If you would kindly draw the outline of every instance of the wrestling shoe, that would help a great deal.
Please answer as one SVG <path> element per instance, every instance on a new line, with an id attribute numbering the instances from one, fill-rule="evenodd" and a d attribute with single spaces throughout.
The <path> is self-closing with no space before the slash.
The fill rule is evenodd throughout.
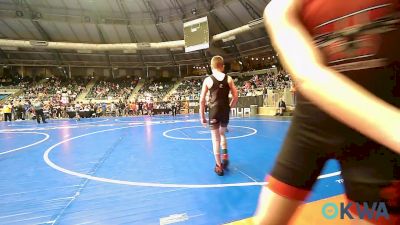
<path id="1" fill-rule="evenodd" d="M 227 168 L 229 164 L 229 160 L 227 159 L 222 159 L 222 165 L 223 169 L 227 169 Z"/>
<path id="2" fill-rule="evenodd" d="M 217 175 L 219 176 L 223 176 L 224 175 L 224 171 L 222 166 L 220 166 L 216 165 L 214 170 Z"/>

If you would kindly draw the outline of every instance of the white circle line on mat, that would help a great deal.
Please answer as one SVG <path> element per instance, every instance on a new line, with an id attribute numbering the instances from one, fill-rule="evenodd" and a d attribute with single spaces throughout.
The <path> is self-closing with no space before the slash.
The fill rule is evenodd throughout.
<path id="1" fill-rule="evenodd" d="M 95 121 L 87 122 L 80 122 L 76 121 L 76 123 L 72 125 L 88 124 L 99 123 L 109 121 L 109 118 L 105 118 L 104 120 Z"/>
<path id="2" fill-rule="evenodd" d="M 76 122 L 74 123 L 73 123 L 73 119 L 65 120 L 57 120 L 53 121 L 50 123 L 47 124 L 54 127 L 56 126 L 63 127 L 63 125 L 65 126 L 78 125 L 85 124 L 89 124 L 105 122 L 109 120 L 109 118 L 106 119 L 97 121 L 83 122 L 74 121 Z M 38 126 L 37 122 L 32 122 L 35 124 L 13 124 L 7 125 L 10 127 L 32 127 Z M 61 121 L 72 122 L 71 124 L 64 124 L 66 125 L 59 123 L 53 123 L 56 121 Z"/>
<path id="3" fill-rule="evenodd" d="M 262 186 L 267 184 L 267 182 L 243 182 L 239 183 L 217 184 L 177 184 L 167 183 L 138 182 L 122 180 L 99 177 L 81 173 L 66 169 L 52 162 L 49 157 L 50 152 L 55 148 L 60 145 L 69 141 L 94 134 L 123 129 L 134 127 L 140 127 L 144 125 L 136 125 L 134 126 L 129 126 L 109 129 L 88 133 L 67 139 L 57 143 L 53 145 L 44 152 L 43 156 L 44 162 L 54 169 L 66 174 L 87 179 L 96 181 L 121 185 L 135 186 L 148 187 L 176 188 L 217 188 L 230 187 L 253 186 Z M 340 171 L 336 172 L 322 175 L 317 178 L 319 179 L 326 178 L 340 175 Z"/>
<path id="4" fill-rule="evenodd" d="M 190 126 L 188 127 L 183 127 L 171 129 L 163 132 L 163 136 L 168 138 L 180 140 L 185 140 L 198 141 L 202 141 L 211 140 L 211 138 L 198 138 L 182 137 L 178 137 L 172 136 L 167 133 L 170 133 L 172 131 L 185 129 L 192 128 L 200 128 L 203 126 Z M 253 128 L 244 126 L 232 126 L 232 125 L 228 127 L 235 127 L 248 129 L 253 131 L 252 132 L 247 134 L 241 135 L 240 136 L 226 137 L 226 139 L 235 139 L 242 138 L 254 135 L 257 133 L 257 130 Z"/>
<path id="5" fill-rule="evenodd" d="M 35 132 L 11 132 L 5 131 L 7 132 L 0 132 L 0 134 L 8 133 L 19 134 L 21 133 L 26 134 L 38 134 L 46 136 L 42 139 L 36 142 L 25 146 L 10 150 L 4 152 L 0 152 L 0 155 L 2 155 L 17 151 L 30 147 L 37 145 L 45 141 L 50 137 L 49 135 L 45 133 Z"/>

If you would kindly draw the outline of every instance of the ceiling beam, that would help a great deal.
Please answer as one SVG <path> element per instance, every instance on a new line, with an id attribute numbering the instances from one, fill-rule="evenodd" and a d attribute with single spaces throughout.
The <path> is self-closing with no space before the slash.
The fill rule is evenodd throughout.
<path id="1" fill-rule="evenodd" d="M 96 21 L 101 24 L 127 25 L 128 23 L 134 25 L 143 25 L 152 24 L 152 21 L 147 17 L 145 13 L 139 15 L 135 18 L 130 17 L 129 21 L 122 15 L 116 14 L 110 10 L 108 11 L 89 11 L 82 9 L 76 9 L 72 10 L 59 7 L 50 7 L 41 5 L 39 9 L 35 9 L 41 13 L 41 21 L 61 22 L 72 23 L 89 23 L 94 24 Z M 25 0 L 12 0 L 15 4 L 9 4 L 4 1 L 0 2 L 0 18 L 13 18 L 30 19 L 31 13 L 21 3 Z M 163 23 L 172 23 L 182 20 L 182 14 L 177 15 L 173 14 L 166 16 L 164 14 L 164 19 Z M 215 7 L 222 7 L 226 5 L 237 3 L 237 0 L 224 0 L 215 2 Z M 182 1 L 176 0 L 170 0 L 176 2 L 181 6 L 179 10 L 185 12 Z M 204 8 L 197 9 L 206 14 L 209 12 Z M 187 19 L 194 16 L 186 12 L 185 14 Z M 19 16 L 16 15 L 16 11 L 21 11 L 23 15 Z M 96 5 L 96 0 L 92 0 L 95 7 Z M 38 1 L 40 5 L 40 1 Z"/>
<path id="2" fill-rule="evenodd" d="M 28 10 L 31 16 L 31 21 L 35 28 L 40 34 L 45 41 L 52 41 L 51 37 L 50 36 L 44 29 L 40 24 L 39 21 L 40 18 L 36 18 L 36 13 L 26 0 L 14 0 L 14 2 L 18 5 L 25 6 Z M 57 62 L 60 66 L 63 64 L 62 58 L 58 51 L 56 50 L 51 50 L 51 51 L 54 55 Z"/>
<path id="3" fill-rule="evenodd" d="M 39 66 L 43 65 L 49 65 L 57 67 L 60 66 L 53 60 L 47 60 L 43 59 L 37 60 L 13 59 L 10 59 L 14 61 L 8 65 L 35 65 Z M 110 68 L 108 63 L 103 61 L 102 62 L 84 61 L 65 61 L 69 66 L 74 67 L 74 66 L 89 67 L 101 66 L 106 68 Z M 139 68 L 143 69 L 143 67 L 140 63 L 124 62 L 114 62 L 114 65 L 120 68 L 124 67 L 125 68 Z M 198 58 L 192 58 L 188 60 L 179 60 L 179 65 L 186 65 L 201 64 L 203 59 L 196 57 Z M 151 68 L 152 67 L 171 67 L 166 64 L 170 61 L 166 60 L 166 61 L 147 62 L 147 66 Z"/>
<path id="4" fill-rule="evenodd" d="M 128 21 L 128 24 L 126 25 L 130 39 L 132 43 L 137 43 L 138 41 L 136 37 L 135 33 L 134 33 L 130 23 L 129 17 L 127 12 L 126 9 L 127 8 L 124 0 L 117 0 L 117 3 L 126 20 Z M 137 54 L 138 54 L 140 59 L 143 66 L 145 66 L 145 61 L 143 56 L 139 49 L 138 51 L 137 49 Z"/>
<path id="5" fill-rule="evenodd" d="M 152 16 L 154 22 L 157 30 L 163 42 L 164 41 L 168 41 L 168 39 L 166 36 L 165 32 L 161 29 L 160 24 L 160 18 L 159 16 L 154 9 L 149 0 L 143 0 L 143 1 L 146 6 L 146 7 Z M 171 50 L 168 50 L 171 57 L 171 59 L 173 63 L 173 65 L 177 65 L 174 54 L 173 54 Z"/>
<path id="6" fill-rule="evenodd" d="M 208 74 L 211 74 L 212 73 L 210 65 L 211 61 L 207 54 L 208 53 L 204 50 L 200 50 L 199 53 L 201 56 L 204 64 L 207 65 L 206 68 Z"/>
<path id="7" fill-rule="evenodd" d="M 228 29 L 225 24 L 221 21 L 215 12 L 215 6 L 213 1 L 211 0 L 201 0 L 202 4 L 207 8 L 208 8 L 209 14 L 214 20 L 217 24 L 218 27 L 223 31 L 227 31 Z M 236 58 L 240 60 L 241 58 L 240 50 L 236 44 L 236 43 L 235 39 L 233 42 L 233 46 L 234 50 L 233 53 L 234 53 Z M 223 49 L 223 51 L 226 51 L 226 49 Z"/>
<path id="8" fill-rule="evenodd" d="M 4 61 L 3 63 L 9 64 L 11 63 L 9 55 L 5 53 L 1 48 L 0 50 L 0 54 L 2 61 Z"/>
<path id="9" fill-rule="evenodd" d="M 21 54 L 35 54 L 39 55 L 43 53 L 44 54 L 52 54 L 47 52 L 19 52 L 15 53 L 11 52 L 3 51 L 6 55 L 9 54 L 10 65 L 17 63 L 23 63 L 27 64 L 38 63 L 47 63 L 52 62 L 53 66 L 59 66 L 55 60 L 39 59 L 19 59 L 15 57 Z M 181 65 L 206 64 L 205 65 L 209 64 L 210 59 L 205 50 L 193 53 L 189 60 L 182 59 L 176 61 Z M 272 47 L 269 45 L 265 45 L 254 48 L 245 50 L 242 51 L 242 57 L 257 54 L 259 54 L 261 49 L 262 55 L 269 56 L 274 54 Z M 104 61 L 72 61 L 65 60 L 66 65 L 61 65 L 64 66 L 78 64 L 83 64 L 89 67 L 94 66 L 98 64 L 103 64 L 109 68 L 108 62 Z M 118 66 L 123 65 L 143 68 L 139 62 L 113 62 L 113 64 Z M 147 61 L 148 66 L 163 66 L 168 60 L 164 61 L 155 61 L 157 62 Z M 235 58 L 232 56 L 228 56 L 225 58 Z M 71 53 L 61 53 L 64 54 L 73 54 Z M 195 57 L 197 53 L 199 57 Z M 85 58 L 89 59 L 88 57 Z"/>
<path id="10" fill-rule="evenodd" d="M 15 61 L 6 65 L 11 66 L 17 66 L 38 67 L 58 67 L 59 65 L 52 60 L 30 60 L 16 59 L 10 59 Z M 109 68 L 108 64 L 104 62 L 94 64 L 90 61 L 67 61 L 69 66 L 72 68 Z M 201 65 L 204 61 L 202 59 L 196 58 L 197 59 L 183 60 L 179 61 L 179 65 L 184 66 L 191 66 L 195 64 Z M 123 69 L 141 69 L 144 67 L 140 64 L 134 64 L 130 63 L 117 63 L 118 68 Z M 150 64 L 148 64 L 148 67 L 153 68 L 159 67 L 163 67 L 166 65 L 165 62 L 153 62 Z M 268 57 L 272 55 L 273 51 L 269 46 L 263 46 L 262 48 L 264 53 L 269 53 L 263 57 Z M 242 56 L 254 56 L 253 52 L 244 51 Z M 257 55 L 260 57 L 263 55 Z"/>
<path id="11" fill-rule="evenodd" d="M 8 50 L 3 52 L 10 54 L 33 54 L 37 55 L 44 54 L 52 54 L 52 53 L 47 51 L 27 50 L 19 51 L 21 50 Z M 60 52 L 61 55 L 74 55 L 72 56 L 82 55 L 91 57 L 92 56 L 104 56 L 104 54 L 100 53 L 87 53 L 67 52 Z M 162 54 L 143 54 L 143 57 L 169 57 L 169 54 L 164 54 L 160 53 Z M 181 53 L 175 53 L 175 55 L 188 55 L 192 56 L 196 54 L 195 52 L 191 52 L 187 53 L 183 52 Z M 119 57 L 128 56 L 125 54 L 119 54 L 109 53 L 110 57 Z M 135 57 L 138 55 L 130 55 Z"/>
<path id="12" fill-rule="evenodd" d="M 224 32 L 229 30 L 228 28 L 221 20 L 213 10 L 212 12 L 210 12 L 211 17 L 212 17 L 217 24 L 220 29 Z M 232 42 L 234 54 L 236 55 L 236 58 L 240 60 L 241 58 L 241 54 L 239 49 L 236 43 L 236 40 L 233 40 Z"/>
<path id="13" fill-rule="evenodd" d="M 262 17 L 260 13 L 256 10 L 255 11 L 255 7 L 252 4 L 252 3 L 247 0 L 239 0 L 239 1 L 241 4 L 246 10 L 253 19 L 257 19 Z"/>
<path id="14" fill-rule="evenodd" d="M 96 24 L 96 29 L 100 38 L 100 39 L 102 43 L 106 43 L 106 42 L 103 32 L 102 32 L 100 27 L 99 24 Z M 109 53 L 106 50 L 105 55 L 107 59 L 107 62 L 110 68 L 112 69 L 112 65 Z"/>
<path id="15" fill-rule="evenodd" d="M 211 74 L 211 71 L 209 66 L 210 64 L 210 60 L 208 56 L 207 57 L 207 52 L 203 50 L 199 50 L 198 53 L 203 61 L 203 64 L 206 65 L 208 75 L 209 74 Z M 177 11 L 177 12 L 181 14 L 182 20 L 183 20 L 186 18 L 185 11 L 181 5 L 179 1 L 180 0 L 170 0 L 170 1 L 172 5 Z"/>
<path id="16" fill-rule="evenodd" d="M 180 0 L 170 0 L 171 3 L 173 7 L 177 12 L 177 13 L 181 15 L 181 19 L 184 20 L 186 18 L 186 14 L 183 8 L 183 7 L 179 1 Z"/>

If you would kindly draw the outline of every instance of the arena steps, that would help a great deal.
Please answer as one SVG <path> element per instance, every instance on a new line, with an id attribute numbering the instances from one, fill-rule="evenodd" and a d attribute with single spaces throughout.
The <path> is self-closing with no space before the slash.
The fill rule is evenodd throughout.
<path id="1" fill-rule="evenodd" d="M 174 85 L 172 89 L 169 90 L 167 94 L 163 97 L 163 101 L 167 101 L 170 96 L 174 93 L 181 84 L 181 83 L 183 79 L 178 79 Z"/>
<path id="2" fill-rule="evenodd" d="M 86 88 L 81 94 L 79 94 L 75 101 L 83 101 L 95 84 L 96 84 L 97 80 L 98 79 L 93 79 L 86 85 L 85 89 Z"/>
<path id="3" fill-rule="evenodd" d="M 137 94 L 142 87 L 144 86 L 145 82 L 145 80 L 144 79 L 140 79 L 138 83 L 132 92 L 128 99 L 128 101 L 134 101 L 136 99 L 137 95 Z"/>

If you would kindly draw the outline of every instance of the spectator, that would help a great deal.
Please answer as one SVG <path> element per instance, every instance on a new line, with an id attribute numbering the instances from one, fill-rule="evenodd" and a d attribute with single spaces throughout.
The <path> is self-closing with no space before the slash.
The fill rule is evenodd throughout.
<path id="1" fill-rule="evenodd" d="M 282 99 L 284 98 L 280 98 L 280 101 L 278 103 L 278 110 L 277 115 L 282 116 L 283 116 L 283 114 L 286 110 L 286 104 L 284 100 Z"/>
<path id="2" fill-rule="evenodd" d="M 36 118 L 38 124 L 39 123 L 40 125 L 40 117 L 42 118 L 42 122 L 45 123 L 47 123 L 45 117 L 43 110 L 43 104 L 42 100 L 38 99 L 34 102 L 34 104 L 33 105 Z"/>
<path id="3" fill-rule="evenodd" d="M 11 102 L 6 102 L 3 107 L 4 120 L 7 121 L 11 121 L 11 113 L 12 107 L 10 103 Z"/>

